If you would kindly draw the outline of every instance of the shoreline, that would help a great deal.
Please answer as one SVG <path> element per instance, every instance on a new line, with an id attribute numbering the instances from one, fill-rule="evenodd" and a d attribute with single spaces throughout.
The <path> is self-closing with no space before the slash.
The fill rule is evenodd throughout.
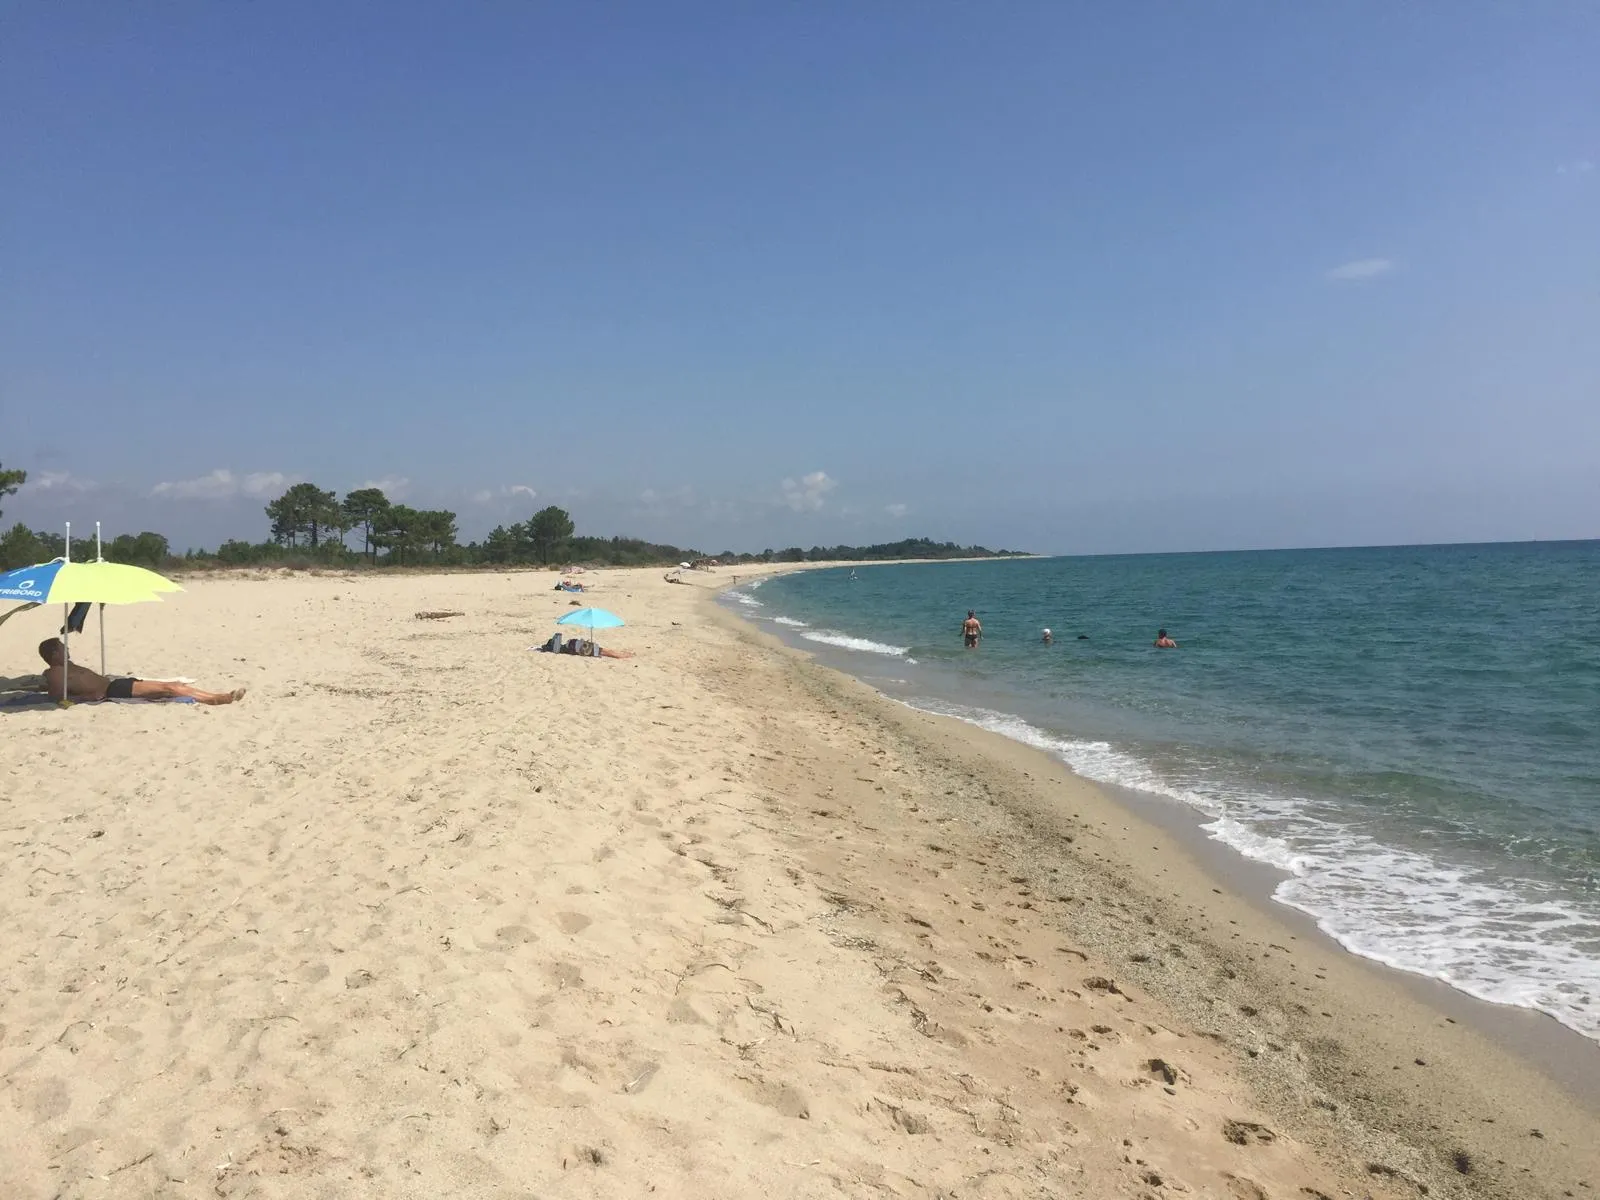
<path id="1" fill-rule="evenodd" d="M 1389 984 L 1410 993 L 1423 1004 L 1495 1041 L 1567 1092 L 1573 1100 L 1600 1115 L 1600 1042 L 1572 1029 L 1541 1010 L 1482 999 L 1443 981 L 1353 952 L 1321 928 L 1312 915 L 1278 900 L 1272 892 L 1288 874 L 1273 865 L 1252 859 L 1204 833 L 1204 816 L 1170 798 L 1095 781 L 1088 781 L 1140 818 L 1177 838 L 1203 871 L 1215 880 L 1235 889 L 1242 899 L 1258 908 L 1263 916 L 1324 947 L 1327 953 L 1345 956 Z"/>
<path id="2" fill-rule="evenodd" d="M 1321 930 L 1310 916 L 1273 899 L 1272 890 L 1283 874 L 1205 835 L 1202 815 L 1164 797 L 1084 779 L 1051 754 L 953 717 L 930 713 L 877 692 L 870 684 L 712 599 L 718 614 L 764 644 L 866 693 L 862 705 L 874 720 L 966 747 L 1001 771 L 1047 782 L 1016 807 L 1016 813 L 1077 845 L 1087 840 L 1080 829 L 1068 833 L 1051 800 L 1036 793 L 1067 785 L 1098 828 L 1092 863 L 1139 897 L 1156 929 L 1201 943 L 1225 968 L 1231 984 L 1251 973 L 1250 989 L 1277 1002 L 1277 1012 L 1247 1001 L 1235 1006 L 1259 1044 L 1290 1034 L 1304 1058 L 1305 1070 L 1297 1085 L 1277 1094 L 1278 1113 L 1304 1121 L 1308 1138 L 1338 1140 L 1341 1135 L 1322 1127 L 1318 1090 L 1370 1129 L 1401 1138 L 1443 1168 L 1434 1187 L 1466 1182 L 1448 1173 L 1462 1144 L 1490 1145 L 1505 1196 L 1531 1196 L 1535 1177 L 1552 1187 L 1550 1194 L 1596 1185 L 1596 1160 L 1575 1161 L 1566 1187 L 1554 1187 L 1551 1140 L 1564 1151 L 1584 1146 L 1600 1108 L 1600 1045 L 1538 1011 L 1481 1000 L 1439 981 L 1356 955 Z M 1131 962 L 1129 976 L 1198 1023 L 1214 1018 L 1214 1004 Z M 1113 936 L 1096 948 L 1110 956 L 1127 947 Z M 1046 833 L 1034 853 L 1062 853 Z M 1486 1151 L 1466 1151 L 1472 1163 L 1483 1163 Z M 1508 1132 L 1506 1124 L 1526 1118 L 1526 1128 Z M 1084 867 L 1082 849 L 1068 852 Z M 1303 972 L 1299 958 L 1315 961 Z"/>
<path id="3" fill-rule="evenodd" d="M 1247 880 L 1244 896 L 1282 922 L 1308 931 L 1333 951 L 1356 959 L 1383 973 L 1390 973 L 1429 1003 L 1516 1047 L 1518 1052 L 1584 1102 L 1600 1111 L 1600 1040 L 1570 1027 L 1553 1015 L 1539 1009 L 1481 997 L 1439 978 L 1351 950 L 1321 926 L 1316 916 L 1276 898 L 1276 887 L 1293 876 L 1274 864 L 1250 856 L 1210 834 L 1203 827 L 1210 817 L 1174 798 L 1128 785 L 1077 775 L 1071 766 L 1049 751 L 1023 740 L 1007 739 L 1036 752 L 1183 842 L 1190 854 L 1200 860 L 1212 876 L 1233 886 L 1236 877 Z M 766 632 L 789 650 L 817 660 L 820 664 L 874 688 L 872 671 L 857 671 L 858 656 L 827 643 L 817 646 L 790 628 Z M 877 692 L 887 702 L 1006 737 L 982 724 L 921 707 L 916 702 Z M 747 622 L 756 620 L 740 610 L 724 608 Z M 716 589 L 720 598 L 733 585 Z M 816 564 L 820 568 L 844 564 Z"/>

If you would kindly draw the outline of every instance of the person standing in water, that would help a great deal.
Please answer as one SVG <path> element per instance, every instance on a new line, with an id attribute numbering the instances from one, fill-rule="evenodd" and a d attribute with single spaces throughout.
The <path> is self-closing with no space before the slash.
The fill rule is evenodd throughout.
<path id="1" fill-rule="evenodd" d="M 1166 628 L 1160 628 L 1153 646 L 1157 648 L 1178 648 L 1178 644 L 1168 635 Z"/>
<path id="2" fill-rule="evenodd" d="M 969 610 L 967 617 L 963 624 L 963 635 L 965 648 L 976 648 L 982 635 L 982 629 L 981 622 L 976 618 L 974 610 Z"/>

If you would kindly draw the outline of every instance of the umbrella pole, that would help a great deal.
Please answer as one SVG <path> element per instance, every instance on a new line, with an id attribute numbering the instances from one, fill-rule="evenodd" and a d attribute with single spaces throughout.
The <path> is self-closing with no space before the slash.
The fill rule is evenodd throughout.
<path id="1" fill-rule="evenodd" d="M 68 702 L 70 671 L 70 605 L 64 603 L 64 623 L 62 633 L 63 656 L 61 694 L 61 703 L 65 706 Z M 71 524 L 69 520 L 65 525 L 64 561 L 70 564 L 71 544 Z"/>
<path id="2" fill-rule="evenodd" d="M 63 654 L 61 692 L 60 701 L 64 706 L 67 702 L 69 689 L 70 667 L 70 605 L 64 604 L 64 624 L 62 632 L 62 638 Z"/>
<path id="3" fill-rule="evenodd" d="M 105 603 L 100 603 L 99 624 L 101 659 L 101 675 L 106 674 L 106 656 L 104 622 L 104 615 Z M 103 561 L 103 556 L 101 540 L 101 522 L 96 521 L 95 525 L 96 533 L 96 562 Z"/>

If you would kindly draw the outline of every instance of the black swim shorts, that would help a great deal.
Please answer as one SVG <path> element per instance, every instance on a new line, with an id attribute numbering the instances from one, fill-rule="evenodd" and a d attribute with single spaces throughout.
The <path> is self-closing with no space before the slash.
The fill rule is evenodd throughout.
<path id="1" fill-rule="evenodd" d="M 978 635 L 969 633 L 964 635 L 965 645 L 968 647 L 976 647 L 978 640 Z"/>
<path id="2" fill-rule="evenodd" d="M 106 699 L 133 699 L 133 685 L 139 680 L 129 677 L 109 679 L 106 691 Z"/>

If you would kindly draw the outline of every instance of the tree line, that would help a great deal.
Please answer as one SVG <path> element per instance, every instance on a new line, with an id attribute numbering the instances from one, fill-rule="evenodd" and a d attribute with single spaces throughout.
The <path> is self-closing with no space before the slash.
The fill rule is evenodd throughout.
<path id="1" fill-rule="evenodd" d="M 161 569 L 249 566 L 490 566 L 576 564 L 610 566 L 673 565 L 712 558 L 723 563 L 1009 556 L 1021 553 L 919 538 L 868 546 L 796 547 L 747 554 L 727 550 L 710 557 L 698 550 L 627 537 L 578 536 L 570 513 L 552 504 L 532 514 L 526 521 L 497 526 L 481 540 L 460 544 L 456 513 L 392 503 L 380 488 L 354 489 L 343 496 L 310 483 L 297 483 L 264 507 L 271 535 L 267 542 L 228 540 L 214 551 L 190 550 L 181 556 L 173 554 L 167 538 L 159 533 L 119 534 L 103 544 L 107 560 Z M 19 523 L 0 537 L 0 571 L 61 557 L 67 548 L 61 534 L 32 530 Z M 25 471 L 0 469 L 0 500 L 26 482 Z M 71 550 L 74 561 L 94 558 L 94 539 L 73 537 Z"/>

